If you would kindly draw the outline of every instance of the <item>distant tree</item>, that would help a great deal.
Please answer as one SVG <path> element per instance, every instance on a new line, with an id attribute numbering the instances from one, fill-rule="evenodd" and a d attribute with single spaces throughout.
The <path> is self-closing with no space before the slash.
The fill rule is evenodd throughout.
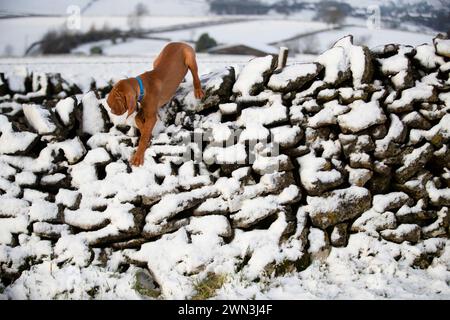
<path id="1" fill-rule="evenodd" d="M 90 54 L 93 55 L 99 55 L 103 54 L 103 51 L 101 47 L 99 46 L 94 46 L 90 48 Z"/>
<path id="2" fill-rule="evenodd" d="M 137 3 L 133 11 L 128 15 L 127 19 L 127 23 L 131 31 L 132 30 L 141 30 L 142 28 L 142 17 L 145 16 L 149 15 L 149 11 L 146 5 L 142 3 Z"/>
<path id="3" fill-rule="evenodd" d="M 199 38 L 196 43 L 195 48 L 196 46 L 196 51 L 200 52 L 205 51 L 213 47 L 217 46 L 217 41 L 216 43 L 215 39 L 211 38 L 208 33 L 203 33 Z"/>
<path id="4" fill-rule="evenodd" d="M 320 20 L 328 24 L 335 25 L 339 25 L 343 23 L 345 19 L 346 14 L 343 8 L 340 3 L 332 1 L 321 1 L 317 6 L 316 19 Z"/>

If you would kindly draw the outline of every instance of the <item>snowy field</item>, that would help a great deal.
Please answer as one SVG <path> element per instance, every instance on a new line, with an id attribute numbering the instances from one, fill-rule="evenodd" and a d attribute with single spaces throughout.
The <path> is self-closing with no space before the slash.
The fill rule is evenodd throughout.
<path id="1" fill-rule="evenodd" d="M 198 38 L 202 33 L 207 33 L 219 43 L 257 43 L 263 40 L 267 44 L 296 36 L 300 34 L 304 34 L 315 31 L 328 29 L 326 24 L 319 22 L 308 22 L 284 20 L 272 20 L 266 18 L 261 20 L 238 23 L 227 25 L 207 27 L 208 28 L 197 28 L 193 30 L 181 31 L 162 33 L 158 33 L 158 36 L 166 37 L 176 41 L 184 41 Z"/>
<path id="2" fill-rule="evenodd" d="M 5 49 L 7 45 L 11 46 L 13 55 L 19 56 L 23 55 L 26 49 L 34 42 L 40 40 L 47 31 L 52 30 L 59 31 L 64 30 L 67 24 L 67 18 L 63 17 L 26 17 L 28 18 L 0 19 L 0 30 L 11 30 L 11 32 L 3 32 L 0 36 L 0 48 Z M 181 16 L 175 17 L 159 16 L 153 17 L 142 17 L 142 28 L 148 28 L 174 26 L 185 23 L 191 23 L 205 21 L 217 20 L 218 18 L 205 16 L 197 17 L 191 17 Z M 100 30 L 105 26 L 112 28 L 117 28 L 121 30 L 128 30 L 127 17 L 123 16 L 116 17 L 112 16 L 101 16 L 95 17 L 87 16 L 83 16 L 81 20 L 81 31 L 86 33 L 92 26 Z M 0 55 L 4 55 L 5 52 L 0 52 Z"/>

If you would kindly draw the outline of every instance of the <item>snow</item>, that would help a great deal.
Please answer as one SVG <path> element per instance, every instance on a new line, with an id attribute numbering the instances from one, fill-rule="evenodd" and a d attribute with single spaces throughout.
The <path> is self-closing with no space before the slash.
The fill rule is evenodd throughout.
<path id="1" fill-rule="evenodd" d="M 306 63 L 304 64 L 295 64 L 289 65 L 282 69 L 280 73 L 276 73 L 271 76 L 268 83 L 268 87 L 274 90 L 278 90 L 286 87 L 292 82 L 300 80 L 300 79 L 316 75 L 319 68 L 317 64 L 311 63 Z"/>
<path id="2" fill-rule="evenodd" d="M 214 163 L 221 164 L 244 164 L 247 158 L 247 153 L 243 144 L 235 144 L 237 145 L 232 145 L 224 148 L 220 147 L 213 147 L 209 146 L 204 150 L 203 155 L 204 162 L 210 164 Z"/>
<path id="3" fill-rule="evenodd" d="M 56 129 L 56 125 L 52 122 L 51 118 L 51 114 L 49 110 L 45 109 L 41 106 L 34 104 L 23 104 L 23 111 L 28 122 L 37 133 L 42 134 L 48 134 L 54 132 Z"/>
<path id="4" fill-rule="evenodd" d="M 196 40 L 202 33 L 207 33 L 216 40 L 219 44 L 248 43 L 255 43 L 263 45 L 274 44 L 288 38 L 299 35 L 319 30 L 327 30 L 328 28 L 325 23 L 314 21 L 301 21 L 294 19 L 272 19 L 269 17 L 263 17 L 266 19 L 262 20 L 257 18 L 253 19 L 244 18 L 244 21 L 240 21 L 235 23 L 212 26 L 207 26 L 196 28 L 193 30 L 184 30 L 159 33 L 158 36 L 169 38 L 176 41 Z M 260 36 L 264 33 L 264 37 Z"/>
<path id="5" fill-rule="evenodd" d="M 41 221 L 39 222 L 47 221 L 51 221 L 56 219 L 58 214 L 58 208 L 56 204 L 54 203 L 48 202 L 44 200 L 36 200 L 38 201 L 33 201 L 33 202 L 29 210 L 29 213 L 30 221 Z"/>
<path id="6" fill-rule="evenodd" d="M 335 169 L 329 170 L 324 170 L 327 165 L 327 161 L 322 158 L 316 157 L 310 153 L 297 159 L 300 167 L 299 172 L 302 185 L 307 189 L 312 189 L 319 183 L 331 183 L 339 181 L 342 177 L 340 172 Z"/>
<path id="7" fill-rule="evenodd" d="M 13 73 L 7 76 L 7 79 L 10 90 L 14 92 L 25 92 L 26 88 L 25 87 L 25 80 L 28 75 L 28 71 L 26 67 L 20 66 L 16 66 Z"/>
<path id="8" fill-rule="evenodd" d="M 77 162 L 86 154 L 86 150 L 79 137 L 75 137 L 75 138 L 61 142 L 55 144 L 54 147 L 59 149 L 63 149 L 64 155 L 68 161 L 69 164 L 73 164 Z"/>
<path id="9" fill-rule="evenodd" d="M 257 122 L 250 122 L 246 124 L 246 128 L 242 131 L 239 137 L 239 142 L 244 143 L 242 142 L 249 141 L 267 141 L 270 133 L 268 129 L 266 128 L 261 124 Z"/>
<path id="10" fill-rule="evenodd" d="M 0 197 L 0 217 L 15 217 L 20 216 L 27 213 L 27 211 L 29 207 L 29 203 L 23 199 L 19 199 L 7 197 L 3 195 L 3 196 Z"/>
<path id="11" fill-rule="evenodd" d="M 338 41 L 333 47 L 340 47 L 344 48 L 346 54 L 350 65 L 350 69 L 352 73 L 354 87 L 359 87 L 362 83 L 363 77 L 365 73 L 368 66 L 366 63 L 370 58 L 366 58 L 366 56 L 363 47 L 359 46 L 353 45 L 353 41 L 352 37 L 348 36 Z"/>
<path id="12" fill-rule="evenodd" d="M 450 204 L 450 188 L 444 188 L 440 189 L 436 188 L 436 186 L 433 181 L 428 181 L 426 185 L 426 189 L 431 202 L 436 205 L 438 205 L 442 203 L 449 204 Z"/>
<path id="13" fill-rule="evenodd" d="M 337 116 L 345 113 L 350 110 L 350 106 L 346 105 L 340 105 L 336 99 L 331 101 L 323 104 L 323 109 L 321 110 L 313 116 L 308 118 L 308 127 L 316 128 L 337 123 Z"/>
<path id="14" fill-rule="evenodd" d="M 405 55 L 405 53 L 402 47 L 397 54 L 387 58 L 382 59 L 378 59 L 382 67 L 381 68 L 382 72 L 387 75 L 396 74 L 404 70 L 408 69 L 409 64 L 409 60 L 408 59 Z"/>
<path id="15" fill-rule="evenodd" d="M 30 145 L 35 141 L 36 141 L 37 135 L 33 133 L 29 132 L 14 132 L 12 128 L 12 124 L 8 120 L 6 116 L 0 115 L 0 134 L 1 132 L 0 141 L 0 154 L 12 154 L 23 151 L 27 150 Z"/>
<path id="16" fill-rule="evenodd" d="M 327 237 L 325 233 L 321 230 L 316 228 L 311 228 L 309 233 L 308 236 L 309 245 L 308 252 L 315 256 L 315 255 L 320 254 L 321 251 L 326 249 L 327 245 L 326 238 Z"/>
<path id="17" fill-rule="evenodd" d="M 432 86 L 418 83 L 415 87 L 403 90 L 400 99 L 394 101 L 388 105 L 388 109 L 394 112 L 398 110 L 398 111 L 403 110 L 406 108 L 410 108 L 411 104 L 415 101 L 423 101 L 429 98 L 433 95 L 434 91 L 434 87 Z"/>
<path id="18" fill-rule="evenodd" d="M 325 76 L 323 80 L 324 82 L 333 84 L 337 82 L 348 69 L 349 71 L 349 62 L 347 58 L 345 53 L 345 49 L 341 47 L 333 47 L 320 55 L 315 61 L 325 66 Z"/>
<path id="19" fill-rule="evenodd" d="M 36 183 L 37 179 L 36 175 L 33 173 L 28 171 L 24 171 L 15 175 L 15 182 L 19 185 L 32 185 Z"/>
<path id="20" fill-rule="evenodd" d="M 242 110 L 241 114 L 235 123 L 239 126 L 243 126 L 248 127 L 250 123 L 254 123 L 264 125 L 268 125 L 273 124 L 277 122 L 281 122 L 287 119 L 287 109 L 282 103 L 278 101 L 274 101 L 274 102 L 261 108 L 262 107 L 250 107 Z"/>
<path id="21" fill-rule="evenodd" d="M 0 218 L 0 244 L 10 244 L 13 240 L 12 234 L 23 233 L 27 233 L 27 228 L 29 220 L 25 214 L 15 216 L 14 217 L 8 218 Z"/>
<path id="22" fill-rule="evenodd" d="M 237 104 L 235 103 L 222 103 L 224 104 L 219 104 L 219 108 L 222 114 L 226 115 L 229 114 L 233 114 L 237 112 Z"/>
<path id="23" fill-rule="evenodd" d="M 236 213 L 230 216 L 233 222 L 237 227 L 244 227 L 257 222 L 275 213 L 280 209 L 279 204 L 274 197 L 257 197 L 257 198 L 245 200 L 243 201 L 241 209 Z"/>
<path id="24" fill-rule="evenodd" d="M 238 93 L 243 96 L 247 96 L 251 95 L 252 87 L 256 84 L 261 84 L 263 81 L 263 73 L 267 72 L 271 67 L 273 59 L 274 58 L 270 55 L 263 57 L 259 58 L 255 58 L 248 63 L 241 71 L 235 82 L 233 86 L 233 92 Z"/>
<path id="25" fill-rule="evenodd" d="M 415 47 L 417 52 L 414 58 L 419 61 L 421 65 L 425 67 L 430 69 L 438 67 L 444 64 L 445 60 L 441 57 L 436 55 L 435 51 L 435 47 L 432 45 L 425 44 L 423 45 Z"/>
<path id="26" fill-rule="evenodd" d="M 402 136 L 405 129 L 405 127 L 403 123 L 398 116 L 394 114 L 390 114 L 390 126 L 388 132 L 384 138 L 379 140 L 375 141 L 376 145 L 376 149 L 375 152 L 378 153 L 383 153 L 388 150 L 389 146 L 389 144 L 393 141 L 400 142 Z"/>
<path id="27" fill-rule="evenodd" d="M 217 191 L 215 187 L 211 186 L 207 186 L 188 192 L 162 196 L 164 197 L 155 205 L 151 208 L 146 218 L 146 224 L 143 231 L 145 231 L 151 228 L 153 224 L 158 224 L 162 222 L 167 219 L 171 218 L 180 212 L 188 208 L 191 202 L 196 201 L 217 195 Z"/>
<path id="28" fill-rule="evenodd" d="M 100 109 L 100 105 L 95 93 L 92 91 L 83 96 L 82 101 L 83 107 L 82 126 L 82 130 L 87 133 L 92 135 L 96 133 L 104 131 L 104 121 Z"/>
<path id="29" fill-rule="evenodd" d="M 419 230 L 399 222 L 405 213 L 428 208 L 427 199 L 414 202 L 403 192 L 374 196 L 371 207 L 352 224 L 347 247 L 332 247 L 327 244 L 329 229 L 324 231 L 310 226 L 309 209 L 332 209 L 352 196 L 367 195 L 360 183 L 371 170 L 346 166 L 342 152 L 343 139 L 334 132 L 343 117 L 352 115 L 359 103 L 366 108 L 347 122 L 348 126 L 370 127 L 376 100 L 340 105 L 337 100 L 324 104 L 309 98 L 289 108 L 289 114 L 300 114 L 308 120 L 320 114 L 313 123 L 320 129 L 306 129 L 306 148 L 293 151 L 311 152 L 298 158 L 300 181 L 291 181 L 290 170 L 261 175 L 275 164 L 279 169 L 293 158 L 271 154 L 276 144 L 292 146 L 298 143 L 304 126 L 289 124 L 288 111 L 279 94 L 269 96 L 269 101 L 266 106 L 246 108 L 236 122 L 222 123 L 217 114 L 207 119 L 199 115 L 197 133 L 210 128 L 215 144 L 226 140 L 237 126 L 244 130 L 235 146 L 206 148 L 209 158 L 233 166 L 218 166 L 231 171 L 221 178 L 219 169 L 213 173 L 205 164 L 185 160 L 180 156 L 194 148 L 180 142 L 190 131 L 173 125 L 146 153 L 146 162 L 142 168 L 129 167 L 127 161 L 134 149 L 123 141 L 137 142 L 133 130 L 124 135 L 114 127 L 108 132 L 95 131 L 86 144 L 78 138 L 48 143 L 38 158 L 0 154 L 0 267 L 7 272 L 16 272 L 17 280 L 2 289 L 1 298 L 89 299 L 94 290 L 96 299 L 143 298 L 133 288 L 138 269 L 132 263 L 126 271 L 117 269 L 122 262 L 127 266 L 130 260 L 145 263 L 160 287 L 163 299 L 184 299 L 192 297 L 196 281 L 200 281 L 210 272 L 226 276 L 226 281 L 213 298 L 269 299 L 284 298 L 311 298 L 334 299 L 347 298 L 406 299 L 450 297 L 447 266 L 450 258 L 449 241 L 444 237 L 448 208 L 436 209 L 437 219 L 420 227 L 424 239 L 416 244 L 405 242 L 399 244 L 380 238 L 381 234 Z M 377 141 L 371 134 L 353 135 L 356 150 L 349 160 L 370 160 L 376 172 L 393 165 L 372 161 L 372 150 L 362 150 L 374 140 L 378 151 L 392 143 L 411 143 L 414 149 L 431 145 L 436 158 L 443 159 L 447 150 L 445 140 L 442 147 L 427 143 L 414 146 L 415 139 L 404 139 L 409 124 L 403 123 L 405 113 L 390 114 L 388 135 Z M 426 182 L 418 172 L 411 182 L 424 184 L 433 210 L 450 199 L 447 186 L 448 170 L 444 168 L 442 174 Z M 446 140 L 450 135 L 449 118 L 445 111 L 439 117 L 437 113 L 449 104 L 446 93 L 440 93 L 438 103 L 441 109 L 425 109 L 436 117 L 431 130 L 409 131 L 430 142 L 438 134 Z M 295 265 L 308 249 L 314 261 L 307 269 L 273 276 L 273 266 Z M 244 141 L 266 136 L 269 131 L 272 135 L 272 144 L 247 152 Z M 72 176 L 71 187 L 43 191 L 34 183 L 57 183 Z M 426 269 L 419 269 L 413 262 L 422 255 L 436 256 Z M 416 150 L 404 158 L 399 156 L 391 161 L 405 160 L 405 165 L 413 165 L 418 158 Z M 132 237 L 135 249 L 109 248 L 110 241 L 123 246 Z M 335 196 L 323 198 L 319 195 L 340 186 L 345 192 L 331 191 Z M 338 91 L 347 97 L 360 94 L 351 88 Z M 250 166 L 244 162 L 254 150 L 257 161 Z M 296 215 L 289 210 L 298 206 L 292 203 L 306 199 L 308 206 L 301 201 Z M 100 179 L 96 167 L 105 167 L 106 176 Z M 55 155 L 61 149 L 65 158 L 56 163 Z M 305 187 L 307 196 L 300 197 L 299 182 Z M 270 227 L 257 224 L 270 216 Z M 139 205 L 141 198 L 149 197 L 151 204 Z M 315 188 L 324 186 L 316 198 L 311 195 Z M 103 254 L 108 260 L 106 266 L 100 267 Z M 145 218 L 144 234 L 138 220 Z M 330 132 L 321 125 L 335 124 Z M 98 74 L 105 69 L 90 66 Z M 234 112 L 238 105 L 236 100 L 230 108 Z M 431 85 L 431 77 L 421 80 Z M 109 74 L 121 72 L 113 67 Z M 34 261 L 31 267 L 26 266 L 26 261 Z M 324 84 L 317 80 L 316 88 Z M 279 188 L 286 181 L 288 186 Z"/>
<path id="30" fill-rule="evenodd" d="M 293 126 L 285 125 L 287 126 L 282 126 L 270 129 L 273 136 L 273 141 L 278 144 L 282 147 L 291 146 L 295 145 L 300 139 L 302 131 L 300 127 L 298 126 Z"/>
<path id="31" fill-rule="evenodd" d="M 273 157 L 268 157 L 257 155 L 252 165 L 253 170 L 259 174 L 263 175 L 263 174 L 276 172 L 279 171 L 286 170 L 286 168 L 290 163 L 289 156 L 283 154 Z"/>
<path id="32" fill-rule="evenodd" d="M 70 116 L 73 111 L 75 107 L 75 102 L 73 98 L 69 97 L 68 98 L 61 100 L 56 104 L 55 109 L 61 120 L 64 125 L 69 125 L 70 121 Z"/>
<path id="33" fill-rule="evenodd" d="M 79 192 L 71 190 L 60 188 L 55 198 L 55 203 L 60 204 L 62 204 L 69 208 L 75 205 L 76 202 L 80 194 Z"/>
<path id="34" fill-rule="evenodd" d="M 433 41 L 436 48 L 436 52 L 440 55 L 448 58 L 449 56 L 450 58 L 450 40 L 446 39 L 443 39 L 435 38 Z"/>
<path id="35" fill-rule="evenodd" d="M 384 123 L 386 121 L 386 117 L 382 109 L 381 109 L 378 101 L 373 101 L 366 103 L 361 100 L 357 100 L 349 105 L 351 109 L 349 112 L 338 116 L 337 119 L 338 122 L 343 131 L 349 131 L 353 133 L 366 129 L 373 125 L 378 124 Z"/>
<path id="36" fill-rule="evenodd" d="M 373 198 L 373 209 L 378 212 L 381 213 L 385 212 L 387 210 L 391 210 L 402 206 L 409 198 L 409 197 L 406 193 L 402 192 L 391 192 L 391 193 L 383 195 L 375 195 Z"/>

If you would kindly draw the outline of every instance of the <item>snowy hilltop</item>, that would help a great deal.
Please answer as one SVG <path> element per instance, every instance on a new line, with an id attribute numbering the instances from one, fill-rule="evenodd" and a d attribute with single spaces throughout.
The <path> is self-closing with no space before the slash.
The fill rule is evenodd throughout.
<path id="1" fill-rule="evenodd" d="M 201 77 L 205 96 L 201 101 L 195 99 L 191 83 L 183 83 L 171 103 L 160 110 L 159 121 L 142 167 L 131 167 L 128 162 L 138 141 L 134 120 L 111 114 L 104 98 L 112 86 L 98 87 L 94 81 L 90 92 L 83 94 L 78 86 L 57 74 L 19 72 L 0 75 L 0 295 L 4 299 L 56 299 L 155 298 L 159 299 L 254 298 L 450 298 L 450 213 L 450 41 L 439 35 L 431 43 L 415 47 L 393 44 L 372 48 L 354 45 L 352 36 L 343 37 L 311 63 L 292 64 L 277 70 L 277 56 L 254 58 L 240 69 L 229 66 Z"/>

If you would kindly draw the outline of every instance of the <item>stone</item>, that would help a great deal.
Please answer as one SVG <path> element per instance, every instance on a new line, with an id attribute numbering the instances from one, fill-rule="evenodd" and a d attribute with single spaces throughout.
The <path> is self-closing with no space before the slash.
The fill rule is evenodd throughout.
<path id="1" fill-rule="evenodd" d="M 370 208 L 372 198 L 370 193 L 367 189 L 360 187 L 348 187 L 350 188 L 336 190 L 325 193 L 321 196 L 308 196 L 307 201 L 308 205 L 307 210 L 309 212 L 311 219 L 313 225 L 323 229 L 357 217 Z"/>
<path id="2" fill-rule="evenodd" d="M 272 90 L 278 92 L 282 92 L 286 93 L 292 91 L 298 91 L 304 87 L 308 83 L 315 79 L 320 72 L 323 68 L 323 66 L 317 63 L 304 63 L 302 64 L 295 64 L 289 65 L 279 70 L 274 72 L 271 76 L 268 83 L 268 87 Z"/>
<path id="3" fill-rule="evenodd" d="M 432 220 L 437 218 L 437 213 L 433 210 L 426 210 L 426 204 L 424 199 L 419 199 L 415 205 L 411 207 L 405 204 L 395 213 L 397 219 L 400 223 L 404 223 L 409 224 L 413 223 L 421 225 Z"/>
<path id="4" fill-rule="evenodd" d="M 423 227 L 422 230 L 423 238 L 425 239 L 437 237 L 440 237 L 448 235 L 449 231 L 450 215 L 448 208 L 449 207 L 442 207 L 437 213 L 437 219 L 432 223 L 428 225 Z"/>
<path id="5" fill-rule="evenodd" d="M 401 243 L 407 241 L 412 243 L 416 243 L 420 240 L 421 234 L 421 229 L 418 225 L 414 224 L 402 224 L 395 229 L 391 230 L 384 230 L 380 232 L 381 236 L 386 240 L 397 243 Z"/>
<path id="6" fill-rule="evenodd" d="M 388 211 L 381 214 L 372 209 L 370 209 L 362 214 L 361 216 L 354 221 L 351 227 L 351 232 L 366 232 L 378 238 L 378 232 L 384 230 L 389 229 L 393 229 L 397 227 L 397 221 L 394 213 Z"/>
<path id="7" fill-rule="evenodd" d="M 410 128 L 417 129 L 426 130 L 430 129 L 432 125 L 431 124 L 427 119 L 425 119 L 423 115 L 416 111 L 414 111 L 409 113 L 402 116 L 401 121 L 405 124 Z"/>
<path id="8" fill-rule="evenodd" d="M 379 101 L 372 101 L 367 103 L 361 100 L 357 100 L 349 105 L 351 109 L 350 111 L 337 117 L 337 121 L 341 129 L 345 133 L 355 133 L 366 129 L 374 125 L 382 124 L 386 121 L 386 117 L 378 102 Z"/>
<path id="9" fill-rule="evenodd" d="M 336 225 L 335 225 L 332 232 L 330 236 L 331 245 L 335 247 L 345 247 L 347 244 L 349 235 L 348 234 L 348 223 L 341 223 Z"/>
<path id="10" fill-rule="evenodd" d="M 192 83 L 182 83 L 176 93 L 174 97 L 181 109 L 190 112 L 200 112 L 207 109 L 216 108 L 221 104 L 228 103 L 232 92 L 232 88 L 235 82 L 235 71 L 233 67 L 226 67 L 226 68 L 203 75 L 200 78 L 202 88 L 205 94 L 201 100 L 196 99 L 192 87 Z M 234 112 L 230 112 L 227 114 L 236 113 L 236 108 Z"/>
<path id="11" fill-rule="evenodd" d="M 408 203 L 410 199 L 406 193 L 402 192 L 393 192 L 386 194 L 378 194 L 373 196 L 373 209 L 378 212 L 382 213 L 386 211 L 391 211 L 399 208 L 404 205 Z"/>
<path id="12" fill-rule="evenodd" d="M 268 56 L 255 58 L 249 61 L 240 72 L 233 87 L 232 91 L 239 96 L 255 96 L 263 90 L 265 84 L 275 69 L 277 62 L 277 58 L 273 56 L 269 55 Z"/>
<path id="13" fill-rule="evenodd" d="M 373 58 L 371 52 L 367 46 L 361 46 L 353 45 L 353 35 L 349 35 L 342 38 L 335 43 L 333 47 L 340 47 L 344 48 L 346 55 L 348 59 L 353 80 L 354 87 L 358 87 L 371 82 L 374 71 L 373 63 L 372 62 Z"/>
<path id="14" fill-rule="evenodd" d="M 365 185 L 372 177 L 373 176 L 373 172 L 371 170 L 362 168 L 356 169 L 353 168 L 347 165 L 345 168 L 347 170 L 348 174 L 348 179 L 350 184 L 356 186 L 361 187 Z"/>
<path id="15" fill-rule="evenodd" d="M 439 35 L 433 39 L 433 43 L 437 54 L 443 57 L 450 58 L 450 40 L 445 38 L 445 37 L 440 34 L 441 35 Z"/>
<path id="16" fill-rule="evenodd" d="M 314 155 L 310 153 L 296 159 L 299 165 L 300 182 L 309 195 L 319 195 L 328 190 L 339 186 L 344 182 L 344 178 L 341 172 L 334 168 L 331 162 L 323 158 L 314 156 Z"/>
<path id="17" fill-rule="evenodd" d="M 403 154 L 402 159 L 403 165 L 395 171 L 395 177 L 398 182 L 403 183 L 405 182 L 425 166 L 426 163 L 430 160 L 433 155 L 434 149 L 430 143 L 426 143 L 421 147 L 410 151 Z"/>
<path id="18" fill-rule="evenodd" d="M 329 241 L 328 236 L 325 231 L 315 228 L 310 228 L 308 236 L 309 247 L 308 248 L 308 252 L 312 261 L 323 261 L 327 258 L 330 253 L 331 249 Z"/>
<path id="19" fill-rule="evenodd" d="M 161 227 L 171 219 L 181 212 L 192 208 L 209 198 L 211 198 L 219 196 L 219 190 L 213 186 L 206 186 L 201 188 L 190 191 L 173 194 L 169 194 L 162 196 L 161 200 L 157 204 L 153 205 L 146 217 L 146 224 L 144 228 L 144 234 L 151 235 L 155 235 L 154 229 L 158 229 L 158 225 L 163 224 Z M 167 228 L 172 229 L 172 225 L 170 223 Z M 180 224 L 175 223 L 175 227 Z"/>
<path id="20" fill-rule="evenodd" d="M 355 168 L 362 168 L 369 169 L 369 170 L 373 169 L 373 161 L 368 153 L 351 153 L 349 157 L 349 161 L 350 167 Z"/>
<path id="21" fill-rule="evenodd" d="M 35 132 L 41 135 L 56 135 L 61 132 L 61 128 L 52 110 L 47 109 L 40 105 L 34 104 L 23 104 L 23 111 L 28 124 L 31 129 Z"/>
<path id="22" fill-rule="evenodd" d="M 18 132 L 14 130 L 13 125 L 6 116 L 0 114 L 0 154 L 27 155 L 31 150 L 39 141 L 39 136 L 33 132 L 21 131 Z"/>
<path id="23" fill-rule="evenodd" d="M 290 148 L 296 146 L 303 137 L 303 133 L 302 129 L 298 126 L 292 126 L 286 125 L 288 126 L 284 126 L 276 127 L 271 129 L 272 141 L 278 144 L 282 148 Z"/>
<path id="24" fill-rule="evenodd" d="M 333 47 L 320 55 L 315 61 L 325 67 L 325 72 L 323 81 L 331 86 L 337 86 L 342 83 L 349 79 L 351 76 L 350 64 L 344 48 L 340 47 Z"/>

